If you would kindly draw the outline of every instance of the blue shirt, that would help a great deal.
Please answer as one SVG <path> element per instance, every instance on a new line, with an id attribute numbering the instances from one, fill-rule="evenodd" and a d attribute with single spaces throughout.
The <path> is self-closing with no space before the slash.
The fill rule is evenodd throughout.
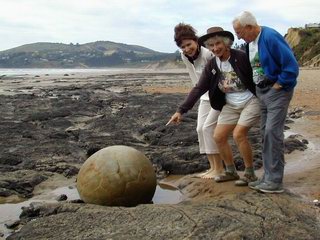
<path id="1" fill-rule="evenodd" d="M 281 34 L 271 28 L 262 25 L 261 30 L 261 34 L 258 43 L 258 48 L 260 63 L 263 69 L 265 74 L 269 79 L 282 85 L 284 90 L 290 90 L 294 88 L 297 82 L 297 78 L 299 73 L 299 66 L 293 52 L 288 44 Z"/>

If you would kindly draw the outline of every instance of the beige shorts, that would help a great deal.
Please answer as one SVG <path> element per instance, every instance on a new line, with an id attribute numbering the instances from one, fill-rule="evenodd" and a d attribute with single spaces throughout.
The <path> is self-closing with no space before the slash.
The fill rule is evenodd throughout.
<path id="1" fill-rule="evenodd" d="M 259 100 L 254 96 L 244 105 L 239 106 L 228 104 L 224 105 L 224 106 L 219 116 L 217 125 L 218 124 L 225 124 L 246 126 L 250 127 L 254 125 L 259 121 L 260 117 L 260 109 Z"/>

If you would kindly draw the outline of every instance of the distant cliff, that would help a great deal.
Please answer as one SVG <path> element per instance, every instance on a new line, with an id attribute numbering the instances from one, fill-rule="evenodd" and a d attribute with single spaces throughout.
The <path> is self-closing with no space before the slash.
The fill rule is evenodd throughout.
<path id="1" fill-rule="evenodd" d="M 147 67 L 151 68 L 170 65 L 178 65 L 175 67 L 181 67 L 181 63 L 175 61 L 181 58 L 179 52 L 171 53 L 164 53 L 155 51 L 141 46 L 124 44 L 107 41 L 98 41 L 96 42 L 81 44 L 73 44 L 53 43 L 43 42 L 28 44 L 0 52 L 0 68 L 75 68 L 110 67 L 122 67 L 126 66 L 143 67 Z M 315 27 L 313 28 L 290 28 L 285 36 L 286 39 L 292 48 L 300 66 L 316 67 L 320 67 L 320 28 Z"/>
<path id="2" fill-rule="evenodd" d="M 316 67 L 320 67 L 320 28 L 290 28 L 287 33 L 285 37 L 288 42 L 292 48 L 298 61 L 301 66 Z"/>
<path id="3" fill-rule="evenodd" d="M 81 44 L 75 44 L 51 43 L 43 42 L 28 44 L 0 52 L 0 67 L 5 68 L 30 68 L 34 67 L 39 68 L 72 68 L 79 67 L 83 68 L 90 67 L 103 67 L 147 65 L 154 62 L 173 61 L 178 57 L 178 53 L 164 53 L 155 51 L 141 46 L 118 43 L 107 41 L 98 41 L 96 42 Z"/>

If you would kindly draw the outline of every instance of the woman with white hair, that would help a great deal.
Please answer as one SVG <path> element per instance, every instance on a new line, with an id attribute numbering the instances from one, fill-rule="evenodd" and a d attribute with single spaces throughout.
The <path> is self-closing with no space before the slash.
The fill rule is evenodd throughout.
<path id="1" fill-rule="evenodd" d="M 237 50 L 231 48 L 234 40 L 233 34 L 229 31 L 225 31 L 220 27 L 212 27 L 207 30 L 207 34 L 199 38 L 199 42 L 204 43 L 206 47 L 216 55 L 206 66 L 200 78 L 198 83 L 191 91 L 176 113 L 171 117 L 170 121 L 176 123 L 180 122 L 181 116 L 193 107 L 202 94 L 209 90 L 209 97 L 212 108 L 216 110 L 221 110 L 218 120 L 217 126 L 214 133 L 214 138 L 218 146 L 220 154 L 225 163 L 226 169 L 224 174 L 216 177 L 214 181 L 219 182 L 238 180 L 235 184 L 239 186 L 247 185 L 250 182 L 257 180 L 253 167 L 253 156 L 251 147 L 247 137 L 249 129 L 259 120 L 260 112 L 259 103 L 255 95 L 255 87 L 252 77 L 252 71 L 249 60 L 244 52 Z M 233 131 L 233 137 L 237 145 L 245 164 L 245 171 L 244 176 L 240 181 L 235 167 L 231 147 L 228 142 L 228 137 Z"/>

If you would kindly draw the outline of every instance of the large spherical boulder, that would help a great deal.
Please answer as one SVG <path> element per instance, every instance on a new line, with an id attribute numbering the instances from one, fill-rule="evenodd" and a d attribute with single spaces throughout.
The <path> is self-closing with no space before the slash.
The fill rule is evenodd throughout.
<path id="1" fill-rule="evenodd" d="M 81 199 L 87 203 L 112 206 L 134 206 L 143 203 L 150 203 L 155 192 L 156 186 L 156 175 L 152 165 L 148 158 L 141 152 L 131 147 L 119 145 L 104 148 L 95 153 L 86 160 L 79 172 L 77 178 L 77 188 Z"/>

